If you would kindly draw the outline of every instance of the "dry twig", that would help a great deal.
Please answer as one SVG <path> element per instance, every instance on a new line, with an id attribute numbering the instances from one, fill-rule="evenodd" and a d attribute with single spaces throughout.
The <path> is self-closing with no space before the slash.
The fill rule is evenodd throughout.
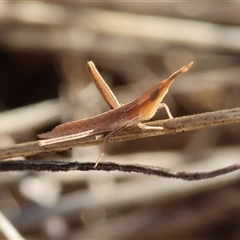
<path id="1" fill-rule="evenodd" d="M 215 177 L 221 175 L 238 170 L 240 165 L 238 163 L 224 168 L 208 172 L 197 172 L 193 173 L 185 172 L 174 172 L 168 169 L 149 166 L 144 166 L 136 164 L 100 163 L 97 169 L 93 169 L 94 163 L 84 163 L 72 162 L 68 163 L 64 162 L 52 162 L 30 161 L 6 161 L 1 163 L 0 167 L 0 171 L 26 170 L 49 171 L 61 171 L 80 170 L 84 171 L 93 170 L 98 170 L 113 171 L 117 170 L 125 172 L 134 172 L 171 178 L 179 178 L 185 180 L 198 180 Z M 240 108 L 219 111 L 200 114 L 171 119 L 149 122 L 148 125 L 153 126 L 162 126 L 168 129 L 174 129 L 178 132 L 188 131 L 208 127 L 219 126 L 227 124 L 240 123 Z M 94 135 L 90 137 L 69 141 L 62 142 L 42 147 L 39 146 L 37 141 L 35 142 L 24 143 L 13 146 L 0 149 L 0 159 L 5 159 L 13 157 L 36 155 L 37 154 L 47 152 L 60 151 L 79 146 L 86 146 L 99 144 L 103 141 L 100 139 L 96 139 Z M 122 130 L 110 139 L 110 142 L 114 142 L 160 135 L 169 133 L 170 132 L 165 130 L 159 131 L 148 130 L 144 131 L 135 126 L 132 126 Z"/>
<path id="2" fill-rule="evenodd" d="M 169 134 L 169 129 L 173 129 L 176 133 L 194 130 L 209 127 L 226 125 L 227 124 L 240 123 L 240 108 L 231 109 L 212 112 L 210 112 L 171 119 L 148 122 L 147 125 L 152 126 L 161 126 L 167 129 L 159 130 L 142 130 L 135 126 L 126 127 L 126 128 L 118 132 L 113 136 L 109 140 L 109 142 L 117 142 L 160 135 Z M 41 153 L 61 151 L 69 149 L 76 147 L 82 147 L 94 145 L 101 144 L 104 138 L 96 138 L 96 136 L 89 136 L 89 137 L 71 140 L 72 141 L 66 141 L 44 146 L 39 146 L 38 141 L 23 143 L 8 147 L 0 148 L 0 160 L 14 157 L 27 156 L 32 156 Z"/>
<path id="3" fill-rule="evenodd" d="M 212 178 L 236 171 L 240 168 L 240 164 L 239 163 L 231 165 L 230 166 L 215 170 L 206 172 L 193 172 L 177 171 L 173 171 L 167 168 L 160 167 L 154 166 L 149 166 L 137 164 L 124 164 L 109 162 L 99 163 L 97 168 L 94 167 L 95 163 L 83 162 L 77 162 L 49 161 L 24 161 L 21 160 L 17 161 L 5 161 L 0 163 L 0 171 L 23 171 L 27 170 L 42 171 L 50 171 L 54 172 L 65 171 L 71 171 L 75 170 L 86 171 L 98 170 L 105 171 L 120 171 L 130 173 L 132 172 L 137 173 L 141 173 L 147 175 L 152 175 L 160 177 L 169 178 L 173 178 L 180 179 L 188 181 L 193 181 L 207 179 Z"/>

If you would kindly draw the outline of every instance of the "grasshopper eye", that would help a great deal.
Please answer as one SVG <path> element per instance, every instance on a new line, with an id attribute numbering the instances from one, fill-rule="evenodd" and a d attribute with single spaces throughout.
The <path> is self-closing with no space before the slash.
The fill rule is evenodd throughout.
<path id="1" fill-rule="evenodd" d="M 160 93 L 160 89 L 159 88 L 155 89 L 151 94 L 150 93 L 149 100 L 153 102 L 156 100 L 157 100 L 158 97 Z"/>

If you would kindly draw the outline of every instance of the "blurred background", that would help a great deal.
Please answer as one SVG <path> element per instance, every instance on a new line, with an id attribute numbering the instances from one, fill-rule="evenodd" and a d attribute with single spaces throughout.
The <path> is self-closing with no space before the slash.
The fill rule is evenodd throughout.
<path id="1" fill-rule="evenodd" d="M 105 1 L 85 2 L 71 1 L 67 2 L 49 1 L 1 1 L 0 6 L 0 147 L 28 141 L 37 140 L 37 134 L 48 131 L 60 123 L 93 116 L 109 109 L 88 75 L 86 67 L 87 61 L 92 60 L 121 103 L 132 101 L 151 86 L 168 77 L 172 72 L 191 61 L 195 63 L 190 71 L 177 79 L 164 100 L 175 117 L 237 107 L 240 103 L 240 6 L 238 2 L 223 1 L 219 2 L 121 2 Z M 134 239 L 140 238 L 177 239 L 240 239 L 240 176 L 239 172 L 200 182 L 192 182 L 116 172 L 80 172 L 75 171 L 63 173 L 29 172 L 0 173 L 0 210 L 25 239 Z M 105 160 L 167 167 L 177 171 L 208 171 L 239 162 L 240 129 L 238 124 L 214 128 L 208 128 L 196 131 L 149 138 L 107 145 Z M 28 158 L 37 160 L 96 161 L 100 152 L 99 145 L 59 153 L 45 154 Z M 159 110 L 154 119 L 168 118 L 164 110 Z M 2 235 L 0 239 L 10 239 Z"/>

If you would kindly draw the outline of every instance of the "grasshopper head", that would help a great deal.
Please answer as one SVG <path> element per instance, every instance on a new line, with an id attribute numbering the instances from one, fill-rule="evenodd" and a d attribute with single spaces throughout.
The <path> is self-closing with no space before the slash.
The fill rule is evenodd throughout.
<path id="1" fill-rule="evenodd" d="M 139 113 L 139 117 L 141 121 L 147 120 L 153 117 L 155 114 L 160 104 L 167 93 L 171 85 L 176 78 L 178 76 L 181 74 L 186 72 L 192 66 L 193 62 L 188 63 L 190 64 L 184 66 L 175 72 L 167 79 L 162 81 L 142 94 L 138 99 Z"/>

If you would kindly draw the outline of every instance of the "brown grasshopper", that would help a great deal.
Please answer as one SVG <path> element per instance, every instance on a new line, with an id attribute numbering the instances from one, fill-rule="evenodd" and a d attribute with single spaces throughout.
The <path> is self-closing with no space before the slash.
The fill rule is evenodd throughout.
<path id="1" fill-rule="evenodd" d="M 141 121 L 143 121 L 151 119 L 159 108 L 165 108 L 169 118 L 173 118 L 168 107 L 165 103 L 162 103 L 163 98 L 167 93 L 171 85 L 177 76 L 188 71 L 193 64 L 193 62 L 191 62 L 176 71 L 167 79 L 160 82 L 156 85 L 149 89 L 136 99 L 124 105 L 120 104 L 111 90 L 99 73 L 95 67 L 94 63 L 91 60 L 87 65 L 90 74 L 102 96 L 112 109 L 106 112 L 90 118 L 69 122 L 56 126 L 52 131 L 37 135 L 41 138 L 48 138 L 45 140 L 39 140 L 39 145 L 44 146 L 60 142 L 82 138 L 88 136 L 105 134 L 102 145 L 101 153 L 95 164 L 96 168 L 104 153 L 106 144 L 109 138 L 118 131 L 129 125 L 135 124 L 140 128 L 144 130 L 147 129 L 155 129 L 160 130 L 164 127 L 156 126 L 158 127 L 148 126 Z"/>

